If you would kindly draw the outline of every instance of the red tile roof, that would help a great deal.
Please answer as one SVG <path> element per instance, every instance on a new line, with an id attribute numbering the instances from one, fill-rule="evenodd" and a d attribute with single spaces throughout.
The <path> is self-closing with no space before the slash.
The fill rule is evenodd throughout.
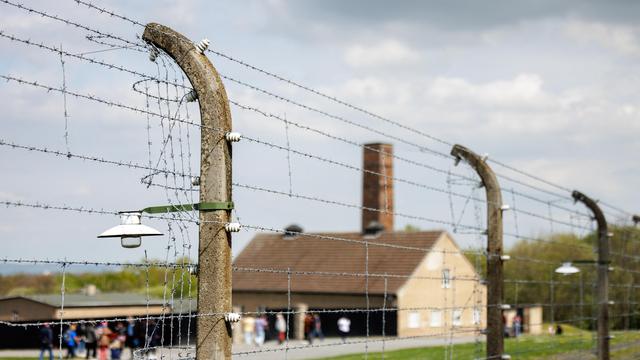
<path id="1" fill-rule="evenodd" d="M 395 294 L 412 273 L 443 233 L 443 231 L 432 231 L 428 232 L 384 232 L 374 239 L 365 239 L 361 233 L 322 233 L 296 236 L 289 240 L 281 234 L 258 234 L 234 260 L 233 291 L 253 291 L 288 292 L 288 279 L 287 268 L 291 271 L 291 292 L 345 294 L 365 294 L 366 284 L 365 272 L 375 275 L 369 276 L 368 284 L 369 294 L 385 294 L 384 276 L 374 276 L 387 274 L 387 294 Z M 356 276 L 341 274 L 301 274 L 295 272 L 315 272 L 361 274 Z M 264 271 L 259 272 L 254 269 L 272 269 L 272 272 Z M 366 265 L 368 247 L 368 269 Z"/>

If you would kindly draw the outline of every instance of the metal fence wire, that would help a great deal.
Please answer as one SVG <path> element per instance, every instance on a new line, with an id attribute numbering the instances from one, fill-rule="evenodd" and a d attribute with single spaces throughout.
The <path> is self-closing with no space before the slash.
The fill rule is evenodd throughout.
<path id="1" fill-rule="evenodd" d="M 51 256 L 2 256 L 0 266 L 51 272 L 38 280 L 42 294 L 19 290 L 28 275 L 2 275 L 0 330 L 17 338 L 36 337 L 40 328 L 52 327 L 59 359 L 63 356 L 69 328 L 97 328 L 127 335 L 132 358 L 300 358 L 358 352 L 366 359 L 384 359 L 399 348 L 422 347 L 426 358 L 465 359 L 545 358 L 560 348 L 559 358 L 633 358 L 639 319 L 640 232 L 634 227 L 632 213 L 603 201 L 596 202 L 568 187 L 462 147 L 422 129 L 382 115 L 237 58 L 203 40 L 194 42 L 170 29 L 84 0 L 74 0 L 74 11 L 55 13 L 56 8 L 0 0 L 3 10 L 27 20 L 39 19 L 38 36 L 17 30 L 0 30 L 0 40 L 14 58 L 38 56 L 46 65 L 44 72 L 22 66 L 22 73 L 1 73 L 3 93 L 39 99 L 32 107 L 63 121 L 47 128 L 61 130 L 62 136 L 47 141 L 11 130 L 0 137 L 0 148 L 6 159 L 29 159 L 83 172 L 83 181 L 92 182 L 114 201 L 98 197 L 65 197 L 55 194 L 67 178 L 55 170 L 48 177 L 61 179 L 32 194 L 13 181 L 18 197 L 0 191 L 0 203 L 13 218 L 53 217 L 63 229 L 84 218 L 90 225 L 115 220 L 124 214 L 113 204 L 149 202 L 166 205 L 139 210 L 144 221 L 163 229 L 161 240 L 143 240 L 138 261 L 110 260 L 99 254 L 75 259 L 64 255 L 64 239 L 41 239 Z M 137 311 L 82 313 L 76 298 L 90 284 L 104 291 L 136 292 Z M 17 298 L 54 305 L 53 317 L 30 315 L 9 308 Z M 350 232 L 332 232 L 349 218 L 362 217 L 362 229 Z M 49 29 L 73 30 L 80 39 L 46 36 Z M 320 231 L 281 225 L 306 219 Z M 97 138 L 112 130 L 126 140 L 105 142 Z M 561 276 L 556 270 L 565 262 L 579 275 Z M 99 178 L 115 171 L 125 180 L 110 182 Z M 406 226 L 402 232 L 394 229 L 394 218 Z M 112 23 L 123 35 L 104 29 Z M 439 211 L 424 209 L 425 200 Z M 382 140 L 386 143 L 369 143 L 362 139 Z M 362 181 L 362 203 L 357 201 Z M 364 219 L 376 219 L 372 227 Z"/>

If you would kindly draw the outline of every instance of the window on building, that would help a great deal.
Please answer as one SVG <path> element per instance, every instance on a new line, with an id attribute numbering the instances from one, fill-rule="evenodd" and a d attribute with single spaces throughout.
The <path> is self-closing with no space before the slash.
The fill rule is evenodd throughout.
<path id="1" fill-rule="evenodd" d="M 443 269 L 442 272 L 442 288 L 450 288 L 451 284 L 450 272 L 449 269 Z"/>
<path id="2" fill-rule="evenodd" d="M 479 325 L 481 322 L 481 310 L 478 308 L 474 308 L 473 313 L 473 324 L 475 325 Z"/>
<path id="3" fill-rule="evenodd" d="M 419 328 L 420 326 L 420 313 L 416 311 L 413 311 L 408 313 L 408 327 L 411 328 Z"/>
<path id="4" fill-rule="evenodd" d="M 456 309 L 452 311 L 452 325 L 455 326 L 461 326 L 462 324 L 462 310 L 458 309 Z"/>
<path id="5" fill-rule="evenodd" d="M 430 326 L 433 327 L 440 327 L 442 323 L 442 312 L 438 310 L 433 310 L 432 312 L 431 310 Z"/>

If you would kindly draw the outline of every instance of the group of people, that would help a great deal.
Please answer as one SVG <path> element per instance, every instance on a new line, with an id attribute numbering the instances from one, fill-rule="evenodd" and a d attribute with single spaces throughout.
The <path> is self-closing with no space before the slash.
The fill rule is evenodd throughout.
<path id="1" fill-rule="evenodd" d="M 287 330 L 288 332 L 287 320 L 282 313 L 277 313 L 273 322 L 273 332 L 268 318 L 265 314 L 255 317 L 248 315 L 242 317 L 241 323 L 241 327 L 245 344 L 252 345 L 262 346 L 267 338 L 267 334 L 273 334 L 280 345 L 287 341 Z M 315 339 L 324 340 L 324 335 L 321 317 L 316 313 L 306 313 L 304 317 L 304 337 L 311 345 Z M 351 321 L 343 315 L 337 322 L 337 330 L 344 343 L 351 329 Z"/>
<path id="2" fill-rule="evenodd" d="M 263 345 L 266 338 L 266 334 L 269 329 L 269 323 L 266 316 L 263 315 L 256 318 L 251 316 L 246 316 L 242 318 L 242 329 L 245 343 L 250 345 L 253 344 L 260 346 Z"/>
<path id="3" fill-rule="evenodd" d="M 522 331 L 522 317 L 518 314 L 514 317 L 513 321 L 514 335 L 515 337 L 519 337 L 521 335 Z"/>
<path id="4" fill-rule="evenodd" d="M 522 315 L 516 314 L 512 320 L 512 326 L 510 327 L 507 326 L 507 319 L 505 315 L 503 315 L 503 325 L 504 337 L 518 337 L 522 334 L 523 330 L 523 320 Z"/>
<path id="5" fill-rule="evenodd" d="M 557 326 L 551 325 L 550 325 L 548 329 L 548 333 L 551 335 L 562 335 L 563 333 L 563 329 L 561 325 L 559 324 L 555 325 Z"/>
<path id="6" fill-rule="evenodd" d="M 241 323 L 244 340 L 245 344 L 262 346 L 267 338 L 267 334 L 270 330 L 269 321 L 266 315 L 262 315 L 257 317 L 249 316 L 243 316 Z M 274 329 L 277 334 L 277 339 L 280 345 L 281 344 L 286 341 L 287 323 L 283 313 L 277 313 L 274 324 Z"/>
<path id="7" fill-rule="evenodd" d="M 305 338 L 311 345 L 314 338 L 319 338 L 320 340 L 324 340 L 324 335 L 322 331 L 322 323 L 320 317 L 317 313 L 306 313 L 304 320 L 304 332 Z"/>
<path id="8" fill-rule="evenodd" d="M 96 358 L 103 360 L 113 359 L 114 360 L 121 359 L 122 354 L 126 346 L 130 349 L 133 354 L 134 349 L 142 346 L 144 339 L 144 334 L 136 327 L 132 319 L 126 323 L 120 321 L 111 329 L 106 322 L 99 323 L 97 326 L 91 323 L 83 324 L 79 326 L 76 324 L 71 324 L 62 332 L 61 339 L 56 338 L 54 343 L 54 338 L 53 331 L 50 324 L 44 324 L 39 331 L 40 353 L 39 359 L 43 360 L 46 353 L 48 353 L 49 360 L 53 360 L 53 348 L 61 343 L 66 352 L 66 358 L 76 358 L 80 353 L 84 353 L 85 359 Z"/>

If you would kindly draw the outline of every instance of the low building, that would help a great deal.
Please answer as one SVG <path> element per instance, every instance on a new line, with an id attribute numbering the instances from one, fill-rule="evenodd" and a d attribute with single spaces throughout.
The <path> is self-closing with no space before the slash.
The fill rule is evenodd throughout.
<path id="1" fill-rule="evenodd" d="M 131 317 L 151 315 L 158 315 L 171 310 L 164 307 L 162 299 L 150 299 L 147 306 L 146 296 L 138 294 L 126 293 L 99 293 L 94 295 L 76 294 L 64 294 L 64 308 L 62 294 L 15 296 L 0 299 L 0 320 L 16 322 L 33 321 L 54 321 L 62 319 L 68 320 L 91 319 L 106 319 L 116 317 Z"/>
<path id="2" fill-rule="evenodd" d="M 539 335 L 543 333 L 543 307 L 540 305 L 527 305 L 525 306 L 517 306 L 516 308 L 504 311 L 505 323 L 506 330 L 511 336 L 515 335 L 515 330 L 514 319 L 519 316 L 521 324 L 521 332 L 535 335 Z"/>
<path id="3" fill-rule="evenodd" d="M 413 232 L 393 231 L 393 165 L 390 144 L 367 144 L 364 153 L 362 229 L 358 232 L 318 233 L 303 233 L 299 226 L 291 226 L 283 233 L 258 234 L 234 260 L 233 289 L 233 305 L 238 310 L 249 312 L 266 310 L 272 313 L 289 309 L 295 312 L 289 319 L 293 335 L 299 339 L 303 337 L 304 315 L 308 312 L 317 312 L 321 317 L 325 334 L 337 334 L 336 322 L 343 314 L 351 319 L 352 335 L 363 335 L 434 336 L 447 333 L 472 335 L 485 326 L 486 290 L 474 268 L 461 251 L 450 234 L 442 230 Z"/>
<path id="4" fill-rule="evenodd" d="M 39 344 L 38 326 L 19 326 L 20 324 L 47 323 L 54 324 L 61 321 L 87 321 L 96 320 L 125 319 L 129 317 L 136 317 L 143 320 L 147 316 L 158 316 L 171 314 L 171 306 L 163 306 L 163 299 L 152 299 L 148 301 L 145 295 L 130 293 L 105 293 L 71 294 L 66 293 L 63 298 L 61 294 L 15 296 L 0 298 L 0 349 L 37 348 Z M 55 325 L 52 329 L 56 339 L 60 332 L 60 326 Z M 178 326 L 187 326 L 170 319 Z M 164 326 L 170 327 L 172 323 L 168 320 Z M 13 325 L 1 323 L 10 321 Z M 109 326 L 116 326 L 112 321 Z M 68 327 L 64 324 L 63 329 Z"/>

